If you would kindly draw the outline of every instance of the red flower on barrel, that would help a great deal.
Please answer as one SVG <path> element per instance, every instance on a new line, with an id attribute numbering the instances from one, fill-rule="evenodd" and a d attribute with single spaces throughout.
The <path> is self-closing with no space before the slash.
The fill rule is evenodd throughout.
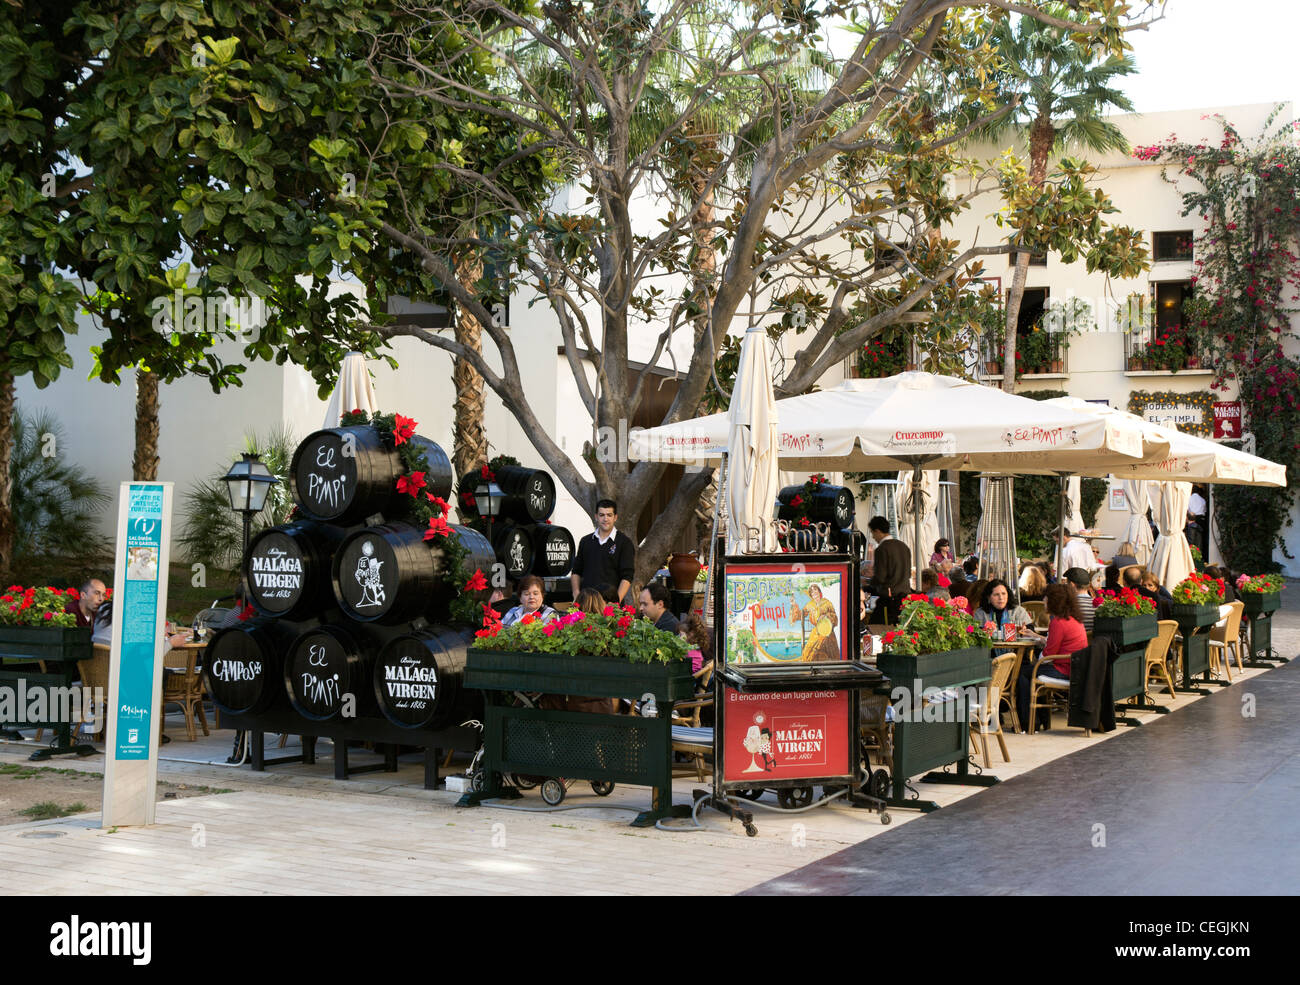
<path id="1" fill-rule="evenodd" d="M 396 486 L 398 493 L 416 497 L 419 491 L 427 486 L 426 472 L 412 472 L 409 476 L 405 475 L 401 476 L 397 479 Z"/>
<path id="2" fill-rule="evenodd" d="M 470 577 L 465 586 L 465 591 L 479 591 L 486 590 L 488 586 L 486 579 L 481 569 L 476 569 L 474 574 Z"/>
<path id="3" fill-rule="evenodd" d="M 407 441 L 413 436 L 417 422 L 413 419 L 396 413 L 393 430 L 394 442 L 395 445 L 401 445 Z"/>
<path id="4" fill-rule="evenodd" d="M 433 539 L 437 536 L 448 537 L 453 533 L 443 517 L 430 517 L 428 528 L 425 533 L 423 539 L 427 541 Z"/>

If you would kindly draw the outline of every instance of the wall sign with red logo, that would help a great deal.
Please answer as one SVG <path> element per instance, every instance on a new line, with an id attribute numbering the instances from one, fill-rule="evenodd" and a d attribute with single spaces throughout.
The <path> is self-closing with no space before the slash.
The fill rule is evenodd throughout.
<path id="1" fill-rule="evenodd" d="M 849 776 L 855 772 L 850 765 L 850 694 L 847 690 L 783 692 L 779 691 L 744 692 L 724 685 L 724 783 L 749 783 L 757 788 L 779 780 Z"/>
<path id="2" fill-rule="evenodd" d="M 1213 435 L 1215 439 L 1236 440 L 1242 438 L 1242 410 L 1240 401 L 1216 402 L 1214 406 L 1214 428 Z"/>

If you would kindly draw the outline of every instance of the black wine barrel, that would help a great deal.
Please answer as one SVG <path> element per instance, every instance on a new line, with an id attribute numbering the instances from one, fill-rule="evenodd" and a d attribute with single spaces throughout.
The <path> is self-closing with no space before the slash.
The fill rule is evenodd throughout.
<path id="1" fill-rule="evenodd" d="M 433 627 L 395 637 L 383 647 L 375 661 L 373 676 L 374 694 L 382 713 L 394 724 L 403 728 L 442 728 L 458 724 L 481 713 L 481 692 L 463 688 L 462 681 L 467 649 L 474 639 L 472 631 Z"/>
<path id="2" fill-rule="evenodd" d="M 781 488 L 778 498 L 780 505 L 777 518 L 787 520 L 793 519 L 804 509 L 811 523 L 827 522 L 838 530 L 853 525 L 855 509 L 852 493 L 847 487 L 827 484 L 822 484 L 810 495 L 806 494 L 802 485 Z M 805 501 L 800 509 L 789 505 L 797 496 Z"/>
<path id="3" fill-rule="evenodd" d="M 397 479 L 407 471 L 396 450 L 386 448 L 373 426 L 365 425 L 325 429 L 309 435 L 295 451 L 290 468 L 294 497 L 300 509 L 312 519 L 345 525 L 356 524 L 375 514 L 382 514 L 386 519 L 404 516 L 412 504 L 412 497 L 396 490 Z M 445 452 L 434 442 L 417 435 L 409 440 L 423 451 L 429 463 L 424 492 L 447 499 L 451 495 L 452 469 Z"/>
<path id="4" fill-rule="evenodd" d="M 405 523 L 394 523 L 363 529 L 346 537 L 336 551 L 332 569 L 333 589 L 336 600 L 346 615 L 361 622 L 399 623 L 434 613 L 447 604 L 455 593 L 443 581 L 447 560 L 440 538 L 424 539 L 425 530 Z M 471 528 L 452 524 L 451 529 L 466 553 L 463 566 L 468 576 L 478 569 L 490 580 L 495 557 L 492 547 L 484 536 Z"/>
<path id="5" fill-rule="evenodd" d="M 534 563 L 534 548 L 532 538 L 527 527 L 510 524 L 506 524 L 495 529 L 492 541 L 496 558 L 505 568 L 507 576 L 512 579 L 518 579 L 530 573 Z"/>
<path id="6" fill-rule="evenodd" d="M 374 651 L 373 645 L 368 638 L 336 626 L 319 626 L 300 634 L 290 645 L 284 661 L 284 685 L 291 704 L 304 717 L 318 722 L 337 716 L 348 703 L 355 714 L 361 714 L 362 690 Z"/>
<path id="7" fill-rule="evenodd" d="M 830 540 L 838 552 L 853 554 L 860 563 L 865 563 L 867 559 L 866 547 L 867 543 L 867 537 L 863 532 L 849 528 L 832 531 Z"/>
<path id="8" fill-rule="evenodd" d="M 575 547 L 573 537 L 568 529 L 557 525 L 545 524 L 536 524 L 530 530 L 534 554 L 532 573 L 545 577 L 558 577 L 569 573 L 573 562 Z"/>
<path id="9" fill-rule="evenodd" d="M 244 567 L 250 602 L 261 614 L 283 618 L 299 618 L 317 612 L 329 598 L 332 557 L 343 537 L 343 532 L 335 527 L 305 520 L 264 530 L 251 541 Z"/>
<path id="10" fill-rule="evenodd" d="M 268 710 L 273 704 L 278 693 L 282 650 L 289 636 L 273 622 L 261 619 L 254 619 L 216 632 L 206 648 L 204 655 L 204 673 L 208 690 L 218 708 L 232 714 L 256 714 Z"/>
<path id="11" fill-rule="evenodd" d="M 550 474 L 543 470 L 514 466 L 503 466 L 496 470 L 494 480 L 503 497 L 496 515 L 497 520 L 506 519 L 522 524 L 546 521 L 554 512 L 556 501 L 556 486 Z M 479 501 L 476 491 L 485 481 L 480 471 L 476 470 L 462 476 L 458 487 L 458 500 L 461 506 L 471 509 L 482 516 L 486 515 L 487 504 Z"/>

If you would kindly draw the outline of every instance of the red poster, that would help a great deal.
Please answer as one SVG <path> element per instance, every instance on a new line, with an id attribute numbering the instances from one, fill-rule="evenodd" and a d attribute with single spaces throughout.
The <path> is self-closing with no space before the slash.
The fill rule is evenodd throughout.
<path id="1" fill-rule="evenodd" d="M 753 786 L 763 786 L 767 781 L 792 779 L 846 776 L 852 772 L 849 765 L 849 694 L 846 690 L 754 693 L 743 693 L 725 686 L 724 782 L 753 782 Z"/>
<path id="2" fill-rule="evenodd" d="M 1214 407 L 1214 429 L 1213 436 L 1217 439 L 1238 439 L 1242 437 L 1241 420 L 1241 404 L 1238 400 L 1231 402 L 1215 402 Z"/>

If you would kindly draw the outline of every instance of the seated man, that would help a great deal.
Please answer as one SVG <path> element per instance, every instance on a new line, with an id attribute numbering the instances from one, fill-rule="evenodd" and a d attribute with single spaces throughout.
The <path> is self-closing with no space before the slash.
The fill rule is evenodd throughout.
<path id="1" fill-rule="evenodd" d="M 1171 603 L 1168 599 L 1162 598 L 1158 592 L 1147 587 L 1144 583 L 1147 572 L 1144 568 L 1136 565 L 1124 567 L 1122 577 L 1124 587 L 1132 589 L 1155 604 L 1158 620 L 1172 620 Z"/>
<path id="2" fill-rule="evenodd" d="M 106 597 L 106 586 L 102 580 L 95 578 L 89 578 L 81 586 L 79 590 L 79 600 L 69 600 L 64 611 L 73 614 L 76 618 L 76 626 L 80 628 L 89 628 L 93 627 L 96 612 Z"/>
<path id="3" fill-rule="evenodd" d="M 660 583 L 654 582 L 644 588 L 641 593 L 639 601 L 640 614 L 654 624 L 655 628 L 673 633 L 678 633 L 679 622 L 668 608 L 670 596 L 668 589 Z"/>
<path id="4" fill-rule="evenodd" d="M 1078 596 L 1081 620 L 1086 634 L 1090 639 L 1095 619 L 1092 590 L 1091 589 L 1092 577 L 1090 572 L 1078 567 L 1070 567 L 1065 572 L 1065 582 L 1073 587 Z"/>

